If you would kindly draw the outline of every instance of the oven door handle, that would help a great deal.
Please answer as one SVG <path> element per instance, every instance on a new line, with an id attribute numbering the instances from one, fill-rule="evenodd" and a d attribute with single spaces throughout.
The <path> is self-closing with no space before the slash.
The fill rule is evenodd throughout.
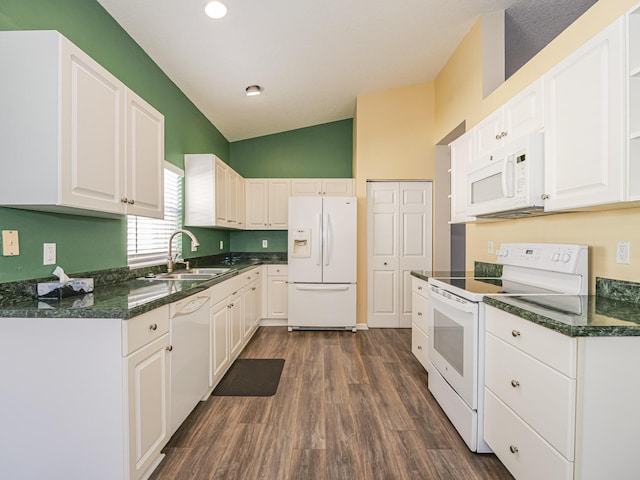
<path id="1" fill-rule="evenodd" d="M 474 313 L 477 309 L 477 303 L 473 302 L 465 301 L 461 302 L 454 300 L 448 298 L 443 296 L 438 293 L 432 291 L 431 301 L 436 302 L 440 302 L 455 309 L 470 313 Z"/>

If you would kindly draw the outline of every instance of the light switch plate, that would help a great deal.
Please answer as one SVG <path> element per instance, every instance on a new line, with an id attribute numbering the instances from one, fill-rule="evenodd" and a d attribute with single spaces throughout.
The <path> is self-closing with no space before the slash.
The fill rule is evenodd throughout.
<path id="1" fill-rule="evenodd" d="M 56 264 L 56 243 L 43 243 L 43 265 L 52 265 Z"/>
<path id="2" fill-rule="evenodd" d="M 3 230 L 2 234 L 3 256 L 15 256 L 19 255 L 19 240 L 18 231 L 14 230 Z"/>
<path id="3" fill-rule="evenodd" d="M 222 240 L 220 240 L 219 245 L 220 250 L 222 250 L 224 247 L 224 241 Z"/>
<path id="4" fill-rule="evenodd" d="M 262 248 L 268 248 L 268 240 L 264 239 L 262 241 Z"/>

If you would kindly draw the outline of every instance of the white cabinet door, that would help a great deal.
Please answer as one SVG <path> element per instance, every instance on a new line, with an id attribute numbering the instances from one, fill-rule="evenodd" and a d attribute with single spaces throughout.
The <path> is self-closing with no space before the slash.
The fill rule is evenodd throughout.
<path id="1" fill-rule="evenodd" d="M 240 177 L 238 173 L 231 169 L 228 169 L 227 184 L 227 224 L 231 227 L 238 227 L 238 197 L 239 181 Z"/>
<path id="2" fill-rule="evenodd" d="M 168 440 L 170 432 L 169 419 L 170 385 L 169 368 L 169 334 L 165 335 L 141 348 L 124 359 L 124 363 L 127 374 L 127 395 L 129 442 L 129 460 L 128 464 L 131 480 L 137 480 L 156 461 L 161 450 Z"/>
<path id="3" fill-rule="evenodd" d="M 288 314 L 288 295 L 287 276 L 269 276 L 267 290 L 268 298 L 267 302 L 268 306 L 268 318 L 287 318 Z"/>
<path id="4" fill-rule="evenodd" d="M 470 131 L 451 143 L 451 168 L 450 172 L 451 178 L 451 192 L 450 196 L 451 218 L 451 223 L 463 223 L 475 220 L 475 217 L 467 215 L 468 203 L 467 174 L 468 166 L 473 160 L 474 156 L 474 133 Z"/>
<path id="5" fill-rule="evenodd" d="M 298 179 L 291 179 L 291 196 L 353 196 L 353 179 L 349 178 L 308 178 Z"/>
<path id="6" fill-rule="evenodd" d="M 228 168 L 226 164 L 217 158 L 215 160 L 215 213 L 216 225 L 221 226 L 226 226 L 228 223 L 228 195 L 227 190 Z"/>
<path id="7" fill-rule="evenodd" d="M 238 229 L 246 229 L 246 225 L 245 221 L 246 215 L 246 195 L 245 191 L 246 183 L 244 178 L 238 175 L 238 182 L 236 194 L 237 225 Z"/>
<path id="8" fill-rule="evenodd" d="M 347 178 L 326 178 L 322 180 L 321 184 L 322 190 L 322 194 L 326 196 L 353 196 L 353 179 Z"/>
<path id="9" fill-rule="evenodd" d="M 229 297 L 228 301 L 230 332 L 231 362 L 235 359 L 242 349 L 243 345 L 243 311 L 242 296 L 240 291 L 236 291 Z"/>
<path id="10" fill-rule="evenodd" d="M 126 198 L 125 187 L 125 86 L 112 75 L 66 39 L 60 37 L 61 115 L 61 203 L 65 205 L 123 214 L 127 205 L 120 201 Z"/>
<path id="11" fill-rule="evenodd" d="M 245 219 L 247 229 L 260 230 L 268 229 L 268 220 L 269 184 L 267 179 L 247 179 L 245 184 L 246 192 L 246 212 Z"/>
<path id="12" fill-rule="evenodd" d="M 269 179 L 269 202 L 268 206 L 269 212 L 269 229 L 278 230 L 286 230 L 288 226 L 288 198 L 290 195 L 291 187 L 291 183 L 289 179 Z"/>
<path id="13" fill-rule="evenodd" d="M 544 76 L 545 87 L 545 192 L 548 197 L 545 203 L 545 210 L 552 211 L 610 203 L 624 200 L 624 103 L 624 19 L 621 18 L 593 38 Z"/>
<path id="14" fill-rule="evenodd" d="M 322 180 L 315 178 L 307 178 L 303 179 L 291 179 L 291 196 L 317 196 L 322 195 Z"/>
<path id="15" fill-rule="evenodd" d="M 210 317 L 211 325 L 210 329 L 211 339 L 211 358 L 210 387 L 214 385 L 222 376 L 229 365 L 230 361 L 229 332 L 229 311 L 227 298 L 215 304 L 210 311 Z"/>
<path id="16" fill-rule="evenodd" d="M 138 215 L 156 218 L 164 218 L 163 162 L 164 158 L 164 118 L 161 114 L 133 92 L 127 90 L 126 95 L 127 126 L 126 149 L 126 182 L 127 214 Z"/>
<path id="17" fill-rule="evenodd" d="M 519 93 L 495 112 L 487 117 L 472 129 L 475 139 L 475 144 L 473 158 L 475 159 L 489 155 L 509 141 L 544 128 L 543 101 L 543 81 L 539 79 Z"/>

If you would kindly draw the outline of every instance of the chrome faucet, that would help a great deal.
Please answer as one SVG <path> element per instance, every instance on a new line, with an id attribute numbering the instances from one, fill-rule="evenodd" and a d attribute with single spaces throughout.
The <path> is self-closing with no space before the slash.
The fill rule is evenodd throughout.
<path id="1" fill-rule="evenodd" d="M 172 242 L 174 237 L 178 234 L 183 233 L 189 236 L 191 240 L 191 252 L 196 251 L 198 246 L 200 245 L 197 239 L 194 234 L 187 230 L 180 229 L 175 231 L 171 234 L 169 238 L 168 249 L 168 264 L 167 271 L 172 272 L 174 268 L 175 260 L 172 253 Z"/>

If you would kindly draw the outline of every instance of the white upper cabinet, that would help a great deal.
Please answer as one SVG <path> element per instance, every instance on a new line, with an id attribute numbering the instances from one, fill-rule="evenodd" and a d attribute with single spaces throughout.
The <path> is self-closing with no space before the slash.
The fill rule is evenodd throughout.
<path id="1" fill-rule="evenodd" d="M 162 217 L 162 163 L 164 156 L 164 117 L 131 91 L 115 77 L 56 31 L 0 31 L 0 62 L 3 66 L 2 82 L 4 87 L 0 90 L 0 129 L 6 133 L 0 146 L 0 155 L 11 162 L 11 174 L 0 177 L 0 205 L 87 215 L 132 214 Z"/>
<path id="2" fill-rule="evenodd" d="M 545 75 L 545 193 L 548 197 L 545 203 L 545 210 L 552 211 L 606 204 L 625 200 L 625 106 L 624 51 L 625 39 L 624 18 L 620 18 L 581 47 Z"/>
<path id="3" fill-rule="evenodd" d="M 291 196 L 353 196 L 353 179 L 349 178 L 307 178 L 303 179 L 291 179 Z"/>
<path id="4" fill-rule="evenodd" d="M 164 118 L 160 113 L 131 91 L 127 90 L 125 95 L 127 116 L 126 155 L 126 178 L 127 214 L 138 215 L 159 218 L 164 218 L 163 168 L 159 168 L 164 157 Z"/>
<path id="5" fill-rule="evenodd" d="M 628 158 L 627 181 L 628 200 L 635 201 L 640 200 L 640 6 L 629 12 L 627 25 L 628 31 L 627 39 L 628 67 L 628 135 Z"/>
<path id="6" fill-rule="evenodd" d="M 245 181 L 246 189 L 246 229 L 261 230 L 286 230 L 288 227 L 288 198 L 291 192 L 291 179 L 279 179 L 272 178 L 268 179 L 248 179 Z"/>
<path id="7" fill-rule="evenodd" d="M 472 129 L 475 139 L 474 158 L 485 156 L 490 154 L 510 140 L 515 139 L 532 132 L 539 130 L 544 127 L 543 102 L 543 81 L 539 79 L 526 88 L 495 112 L 481 122 Z"/>
<path id="8" fill-rule="evenodd" d="M 450 171 L 451 179 L 451 193 L 450 198 L 451 218 L 450 223 L 462 223 L 474 221 L 475 217 L 467 215 L 468 204 L 467 181 L 467 175 L 468 165 L 474 160 L 474 133 L 471 131 L 466 133 L 450 144 L 451 152 L 451 167 Z"/>
<path id="9" fill-rule="evenodd" d="M 239 210 L 244 208 L 244 204 L 240 198 L 239 191 L 243 192 L 244 184 L 238 173 L 213 154 L 186 154 L 185 159 L 185 226 L 244 228 Z"/>

